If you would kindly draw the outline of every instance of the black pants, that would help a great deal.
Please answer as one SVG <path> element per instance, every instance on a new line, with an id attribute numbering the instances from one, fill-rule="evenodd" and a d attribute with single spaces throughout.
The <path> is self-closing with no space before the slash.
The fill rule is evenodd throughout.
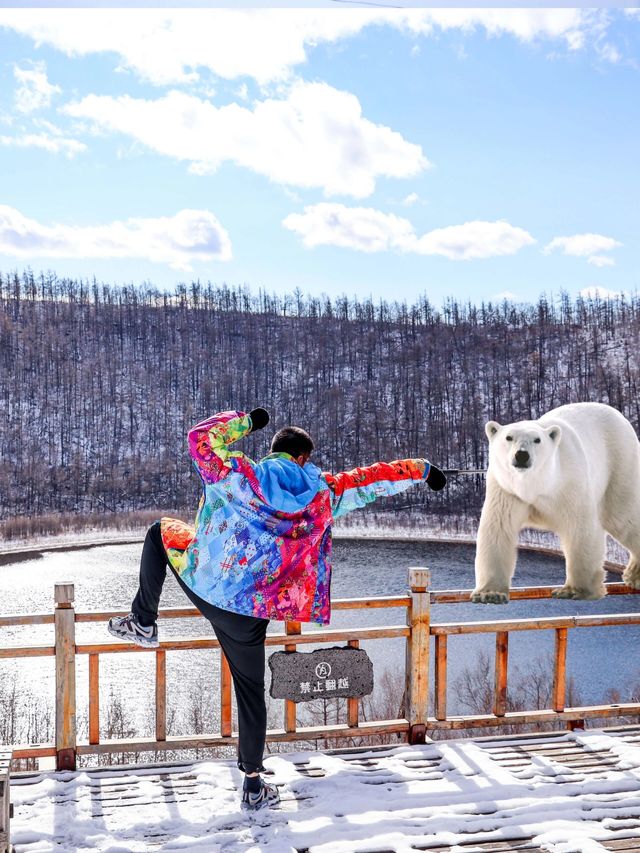
<path id="1" fill-rule="evenodd" d="M 238 614 L 218 608 L 199 597 L 185 584 L 176 572 L 172 570 L 178 582 L 188 597 L 210 623 L 229 663 L 237 702 L 239 735 L 238 754 L 238 767 L 248 773 L 264 770 L 262 763 L 266 734 L 266 711 L 264 682 L 265 670 L 265 636 L 269 620 Z M 169 563 L 162 541 L 159 521 L 150 526 L 146 536 L 141 557 L 139 589 L 132 604 L 132 611 L 144 627 L 156 621 L 160 597 L 166 576 L 166 568 Z"/>

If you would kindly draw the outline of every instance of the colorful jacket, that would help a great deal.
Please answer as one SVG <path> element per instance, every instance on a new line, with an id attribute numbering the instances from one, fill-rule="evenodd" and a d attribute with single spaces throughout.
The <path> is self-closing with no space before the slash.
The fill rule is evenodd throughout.
<path id="1" fill-rule="evenodd" d="M 161 519 L 162 539 L 171 565 L 184 582 L 200 597 L 222 609 L 263 618 L 329 624 L 330 618 L 331 544 L 331 521 L 382 496 L 394 495 L 427 478 L 430 466 L 425 459 L 412 459 L 383 463 L 336 474 L 324 473 L 309 461 L 302 469 L 287 453 L 272 453 L 256 464 L 240 451 L 230 450 L 230 446 L 252 430 L 251 416 L 233 410 L 215 415 L 194 427 L 188 435 L 190 454 L 202 479 L 203 491 L 194 526 L 172 518 Z"/>

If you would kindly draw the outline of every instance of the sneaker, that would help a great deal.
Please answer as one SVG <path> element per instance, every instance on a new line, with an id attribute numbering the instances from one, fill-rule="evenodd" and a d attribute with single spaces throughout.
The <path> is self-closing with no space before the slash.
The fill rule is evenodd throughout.
<path id="1" fill-rule="evenodd" d="M 124 639 L 142 647 L 155 648 L 159 647 L 157 623 L 144 628 L 133 613 L 131 613 L 124 617 L 113 617 L 109 620 L 108 627 L 109 632 L 120 639 Z"/>
<path id="2" fill-rule="evenodd" d="M 274 786 L 266 783 L 260 778 L 260 789 L 255 793 L 243 789 L 242 808 L 246 810 L 258 810 L 264 807 L 277 805 L 280 801 L 280 797 L 277 788 Z"/>

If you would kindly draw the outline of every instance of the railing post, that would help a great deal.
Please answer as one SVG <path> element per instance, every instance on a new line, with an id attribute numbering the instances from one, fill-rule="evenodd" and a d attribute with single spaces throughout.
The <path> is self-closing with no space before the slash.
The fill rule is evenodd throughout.
<path id="1" fill-rule="evenodd" d="M 405 713 L 409 723 L 408 740 L 410 744 L 424 743 L 426 738 L 426 726 L 428 713 L 430 630 L 430 595 L 429 591 L 430 573 L 427 568 L 413 567 L 409 569 L 409 579 L 411 603 L 407 613 L 407 623 L 410 629 L 406 650 L 406 688 Z"/>
<path id="2" fill-rule="evenodd" d="M 57 770 L 76 770 L 76 726 L 75 631 L 74 586 L 71 582 L 55 584 L 55 609 L 54 613 L 56 672 L 55 684 L 56 694 L 56 730 L 55 741 Z"/>
<path id="3" fill-rule="evenodd" d="M 284 708 L 284 728 L 285 732 L 290 733 L 295 732 L 297 727 L 297 707 L 295 702 L 285 699 Z M 302 624 L 298 621 L 285 621 L 285 631 L 287 635 L 295 636 L 302 634 Z M 296 643 L 289 643 L 284 645 L 285 652 L 296 652 Z"/>

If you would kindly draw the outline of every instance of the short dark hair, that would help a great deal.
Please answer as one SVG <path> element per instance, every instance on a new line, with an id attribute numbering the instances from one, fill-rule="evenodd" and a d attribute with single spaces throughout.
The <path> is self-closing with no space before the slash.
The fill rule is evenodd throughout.
<path id="1" fill-rule="evenodd" d="M 295 458 L 303 454 L 308 455 L 314 450 L 314 444 L 309 434 L 301 428 L 293 426 L 288 426 L 279 430 L 274 436 L 271 443 L 271 452 L 284 452 L 289 454 Z"/>

